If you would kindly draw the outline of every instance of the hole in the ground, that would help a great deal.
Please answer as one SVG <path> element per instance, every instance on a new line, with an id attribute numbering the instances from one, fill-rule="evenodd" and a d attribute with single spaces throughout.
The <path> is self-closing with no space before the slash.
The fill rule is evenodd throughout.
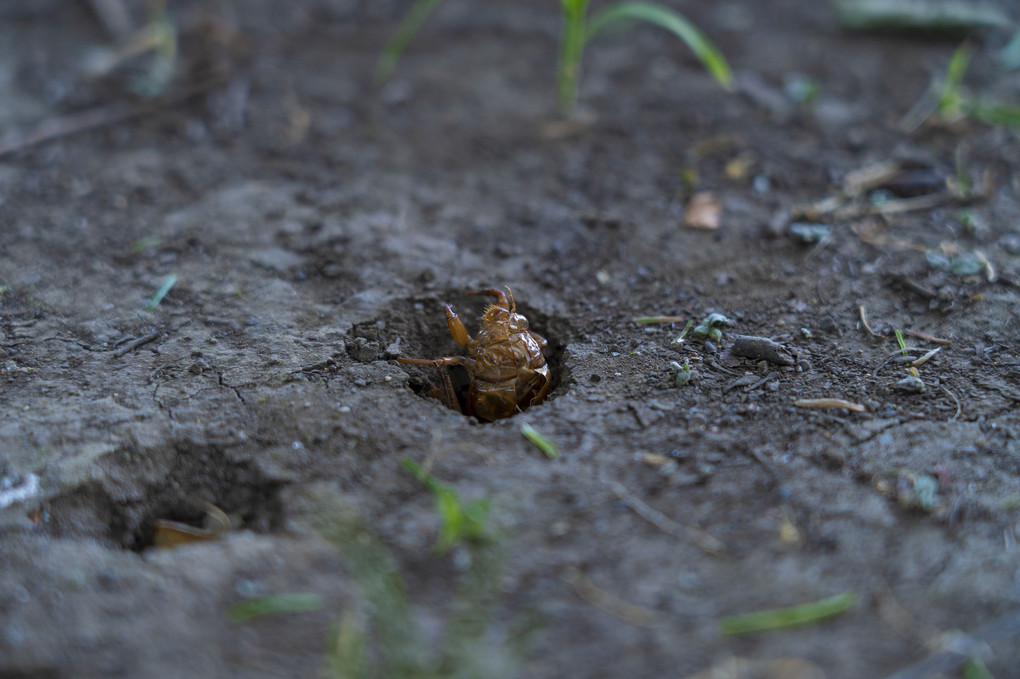
<path id="1" fill-rule="evenodd" d="M 468 296 L 462 291 L 449 291 L 444 295 L 410 303 L 411 309 L 401 310 L 397 317 L 405 322 L 400 326 L 402 339 L 401 354 L 406 357 L 427 359 L 466 355 L 465 350 L 457 344 L 451 336 L 446 323 L 444 305 L 449 301 L 473 338 L 482 326 L 481 317 L 486 306 L 495 300 L 490 296 Z M 550 376 L 550 385 L 544 400 L 548 401 L 563 393 L 569 382 L 564 354 L 570 324 L 539 311 L 518 298 L 516 304 L 517 311 L 528 319 L 530 328 L 549 341 L 543 352 Z M 460 412 L 468 412 L 468 393 L 472 380 L 467 370 L 460 366 L 435 367 L 404 364 L 403 366 L 411 375 L 409 383 L 413 391 L 422 397 L 438 399 L 451 408 L 447 395 L 451 390 Z M 388 327 L 391 332 L 396 328 Z"/>
<path id="2" fill-rule="evenodd" d="M 251 461 L 234 459 L 218 448 L 181 443 L 166 451 L 137 450 L 110 458 L 105 479 L 73 490 L 52 500 L 46 512 L 48 517 L 44 530 L 56 536 L 92 537 L 132 551 L 141 551 L 153 545 L 153 527 L 156 521 L 165 519 L 201 528 L 209 503 L 236 521 L 235 527 L 265 533 L 277 530 L 283 523 L 283 508 L 279 495 L 281 484 L 266 478 Z M 166 474 L 139 473 L 137 460 L 150 454 L 152 458 L 162 460 Z M 155 477 L 159 480 L 133 484 L 132 479 Z"/>

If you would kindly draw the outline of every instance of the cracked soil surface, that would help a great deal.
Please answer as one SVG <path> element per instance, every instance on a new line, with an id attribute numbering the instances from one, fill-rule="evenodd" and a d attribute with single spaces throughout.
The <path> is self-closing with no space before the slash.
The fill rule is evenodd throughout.
<path id="1" fill-rule="evenodd" d="M 1020 341 L 1020 142 L 1014 132 L 966 122 L 903 131 L 899 123 L 947 63 L 957 40 L 840 32 L 828 7 L 807 1 L 674 3 L 718 43 L 739 76 L 735 93 L 718 87 L 674 38 L 650 27 L 598 39 L 586 53 L 581 125 L 552 127 L 557 3 L 448 1 L 427 23 L 386 87 L 372 84 L 373 62 L 408 2 L 174 2 L 182 38 L 176 93 L 214 72 L 213 83 L 140 115 L 0 155 L 0 677 L 321 677 L 330 630 L 347 613 L 369 607 L 345 557 L 318 529 L 342 506 L 393 556 L 410 595 L 412 623 L 437 644 L 471 551 L 434 552 L 439 523 L 431 495 L 401 464 L 409 456 L 469 500 L 488 497 L 503 553 L 490 641 L 500 647 L 520 618 L 538 619 L 528 649 L 478 676 L 581 677 L 684 677 L 733 660 L 803 659 L 800 675 L 847 679 L 888 676 L 942 651 L 954 678 L 963 658 L 979 654 L 995 677 L 1020 677 Z M 436 371 L 394 361 L 459 353 L 444 324 L 443 305 L 452 303 L 473 333 L 484 302 L 466 291 L 505 285 L 548 345 L 555 385 L 547 401 L 514 418 L 483 425 L 424 397 Z M 0 134 L 74 112 L 131 101 L 124 76 L 88 82 L 76 70 L 86 49 L 107 41 L 85 2 L 51 1 L 0 6 Z M 856 170 L 892 160 L 942 179 L 962 168 L 984 188 L 980 200 L 885 215 L 822 216 L 829 235 L 807 245 L 788 230 L 798 208 L 834 195 Z M 858 603 L 836 619 L 794 630 L 727 638 L 717 628 L 724 616 L 824 599 L 851 589 Z M 216 540 L 169 549 L 151 547 L 156 520 L 201 524 L 203 501 L 230 515 L 235 528 Z M 251 598 L 296 592 L 316 594 L 320 608 L 232 623 L 230 608 Z M 1004 37 L 991 35 L 966 78 L 972 88 L 1020 101 L 1016 76 L 997 72 L 991 56 Z M 700 321 L 713 311 L 731 319 L 719 342 L 675 341 L 685 323 L 640 325 L 633 318 L 663 314 Z M 684 228 L 684 204 L 692 191 L 712 191 L 723 206 L 718 230 Z M 902 330 L 915 357 L 942 346 L 918 371 L 924 392 L 906 391 L 893 330 Z M 733 354 L 736 334 L 780 341 L 791 366 Z M 783 80 L 797 71 L 819 84 L 818 98 L 798 105 L 784 94 Z M 524 421 L 556 443 L 561 454 L 549 460 L 519 432 Z M 866 410 L 798 408 L 795 401 L 841 398 Z M 687 360 L 694 377 L 679 388 L 669 366 Z M 145 306 L 169 275 L 177 281 L 157 307 Z"/>

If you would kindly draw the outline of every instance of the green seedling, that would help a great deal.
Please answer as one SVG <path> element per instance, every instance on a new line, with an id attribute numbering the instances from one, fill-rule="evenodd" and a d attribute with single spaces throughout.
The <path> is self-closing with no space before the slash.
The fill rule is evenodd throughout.
<path id="1" fill-rule="evenodd" d="M 986 229 L 987 224 L 981 215 L 969 210 L 961 210 L 956 214 L 957 221 L 969 232 L 973 234 Z"/>
<path id="2" fill-rule="evenodd" d="M 290 593 L 252 599 L 236 604 L 229 609 L 229 616 L 232 622 L 239 623 L 270 615 L 304 612 L 321 610 L 323 606 L 322 599 L 315 593 Z"/>
<path id="3" fill-rule="evenodd" d="M 731 88 L 733 79 L 731 69 L 720 51 L 686 18 L 671 8 L 652 2 L 630 1 L 617 2 L 602 8 L 589 16 L 589 0 L 560 0 L 562 21 L 557 78 L 558 101 L 562 111 L 569 113 L 576 105 L 583 53 L 588 42 L 597 35 L 636 21 L 650 23 L 673 33 L 691 49 L 711 75 L 727 89 Z M 376 79 L 383 82 L 390 77 L 402 52 L 428 16 L 441 0 L 417 0 L 384 48 L 376 69 Z"/>
<path id="4" fill-rule="evenodd" d="M 688 360 L 685 360 L 683 364 L 674 361 L 669 364 L 670 371 L 675 377 L 676 387 L 682 387 L 691 381 L 692 374 L 692 370 Z"/>
<path id="5" fill-rule="evenodd" d="M 994 677 L 988 669 L 983 660 L 977 656 L 973 656 L 964 663 L 962 670 L 964 679 L 994 679 Z"/>
<path id="6" fill-rule="evenodd" d="M 682 343 L 687 335 L 692 329 L 694 326 L 694 321 L 691 319 L 689 319 L 681 333 L 674 339 L 672 343 Z"/>
<path id="7" fill-rule="evenodd" d="M 757 632 L 782 630 L 812 624 L 838 615 L 850 609 L 856 602 L 858 597 L 854 591 L 849 591 L 826 599 L 791 607 L 774 609 L 724 618 L 719 623 L 720 631 L 725 635 L 734 635 Z"/>
<path id="8" fill-rule="evenodd" d="M 948 270 L 955 275 L 960 276 L 974 276 L 979 275 L 986 270 L 986 260 L 984 260 L 975 253 L 963 253 L 953 258 L 949 263 Z"/>
<path id="9" fill-rule="evenodd" d="M 807 244 L 816 244 L 821 242 L 828 238 L 832 232 L 832 227 L 828 225 L 815 223 L 794 223 L 789 226 L 789 230 L 791 234 L 798 236 L 802 243 Z"/>
<path id="10" fill-rule="evenodd" d="M 997 126 L 1020 127 L 1020 107 L 1002 104 L 971 96 L 962 88 L 962 82 L 972 57 L 972 51 L 968 43 L 964 42 L 954 53 L 950 60 L 939 97 L 937 108 L 940 117 L 949 121 L 955 121 L 965 117 L 989 125 Z"/>
<path id="11" fill-rule="evenodd" d="M 907 356 L 908 352 L 907 348 L 902 331 L 898 329 L 895 329 L 894 332 L 896 339 L 901 351 L 902 356 Z"/>
<path id="12" fill-rule="evenodd" d="M 491 500 L 485 497 L 465 504 L 454 489 L 438 480 L 410 458 L 404 458 L 401 463 L 406 468 L 433 493 L 441 520 L 440 536 L 436 546 L 437 553 L 446 553 L 454 546 L 466 541 L 484 541 L 490 537 L 485 527 L 491 507 Z"/>
<path id="13" fill-rule="evenodd" d="M 360 605 L 345 611 L 329 634 L 323 675 L 329 679 L 368 679 L 372 677 L 393 677 L 399 679 L 443 679 L 481 677 L 488 679 L 507 679 L 518 676 L 534 632 L 538 627 L 533 617 L 513 623 L 505 634 L 494 634 L 492 629 L 506 555 L 500 541 L 470 542 L 464 545 L 468 558 L 465 569 L 458 572 L 458 586 L 445 621 L 444 635 L 437 638 L 433 622 L 425 632 L 417 623 L 406 585 L 393 554 L 369 528 L 333 495 L 311 497 L 317 509 L 309 519 L 321 535 L 338 549 L 345 568 L 361 593 Z M 412 462 L 417 476 L 422 470 Z"/>
<path id="14" fill-rule="evenodd" d="M 418 0 L 411 8 L 385 46 L 377 63 L 375 75 L 377 82 L 384 82 L 390 78 L 401 55 L 412 38 L 417 32 L 428 16 L 442 0 Z"/>
<path id="15" fill-rule="evenodd" d="M 520 427 L 520 431 L 523 436 L 538 447 L 549 459 L 555 459 L 558 455 L 558 448 L 552 441 L 540 433 L 527 423 L 522 423 Z"/>
<path id="16" fill-rule="evenodd" d="M 177 277 L 174 273 L 166 277 L 163 282 L 147 305 L 145 307 L 146 310 L 152 310 L 156 308 L 167 294 L 177 282 Z"/>
<path id="17" fill-rule="evenodd" d="M 134 80 L 133 87 L 136 93 L 143 97 L 154 97 L 164 92 L 172 81 L 178 63 L 178 39 L 176 26 L 166 11 L 165 0 L 160 0 L 151 4 L 149 24 L 147 28 L 152 51 L 152 57 L 147 69 Z"/>
<path id="18" fill-rule="evenodd" d="M 163 239 L 158 236 L 150 236 L 137 240 L 132 247 L 132 253 L 140 253 L 152 248 L 158 247 L 163 243 Z"/>
<path id="19" fill-rule="evenodd" d="M 560 0 L 564 23 L 561 36 L 559 65 L 557 78 L 559 103 L 562 110 L 571 111 L 576 103 L 583 51 L 588 41 L 600 33 L 636 21 L 642 21 L 656 25 L 674 34 L 690 48 L 713 77 L 727 89 L 732 88 L 732 73 L 723 55 L 697 28 L 682 15 L 667 7 L 651 2 L 619 2 L 606 6 L 588 17 L 589 0 Z"/>
<path id="20" fill-rule="evenodd" d="M 938 104 L 938 110 L 941 115 L 948 118 L 957 118 L 962 116 L 962 112 L 964 96 L 962 92 L 962 81 L 972 57 L 972 52 L 969 44 L 965 42 L 955 51 L 951 57 L 943 83 Z"/>
<path id="21" fill-rule="evenodd" d="M 693 332 L 705 338 L 717 341 L 722 337 L 721 327 L 731 325 L 731 321 L 724 315 L 719 313 L 711 313 L 698 325 L 693 328 Z"/>
<path id="22" fill-rule="evenodd" d="M 784 78 L 783 86 L 784 92 L 789 99 L 797 103 L 808 104 L 812 103 L 821 94 L 821 89 L 817 82 L 804 73 L 795 72 L 787 74 Z"/>

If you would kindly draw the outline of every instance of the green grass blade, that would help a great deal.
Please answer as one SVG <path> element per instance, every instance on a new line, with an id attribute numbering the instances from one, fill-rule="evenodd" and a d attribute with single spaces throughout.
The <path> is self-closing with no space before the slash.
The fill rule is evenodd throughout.
<path id="1" fill-rule="evenodd" d="M 145 306 L 145 310 L 152 310 L 156 308 L 170 290 L 177 283 L 177 276 L 172 274 L 167 276 L 148 304 Z"/>
<path id="2" fill-rule="evenodd" d="M 550 459 L 555 459 L 558 455 L 558 448 L 553 442 L 540 433 L 527 423 L 523 423 L 520 427 L 520 431 L 523 436 L 534 444 Z"/>
<path id="3" fill-rule="evenodd" d="M 593 14 L 588 23 L 587 40 L 613 25 L 630 20 L 639 20 L 654 24 L 674 34 L 687 44 L 709 72 L 721 84 L 728 89 L 732 88 L 733 82 L 732 72 L 721 51 L 712 44 L 704 34 L 682 15 L 671 9 L 652 2 L 629 1 L 614 4 L 606 7 Z"/>
<path id="4" fill-rule="evenodd" d="M 277 614 L 313 611 L 320 610 L 323 606 L 322 599 L 315 593 L 291 593 L 264 597 L 253 599 L 236 604 L 229 609 L 229 616 L 232 622 L 239 623 L 260 617 Z"/>
<path id="5" fill-rule="evenodd" d="M 988 125 L 1010 127 L 1015 128 L 1020 127 L 1020 106 L 991 103 L 980 100 L 965 99 L 962 103 L 963 111 L 970 117 L 977 121 Z"/>
<path id="6" fill-rule="evenodd" d="M 440 482 L 417 463 L 409 457 L 404 457 L 401 461 L 402 465 L 412 473 L 416 478 L 427 486 L 429 490 L 438 495 L 446 489 L 445 485 Z"/>
<path id="7" fill-rule="evenodd" d="M 962 669 L 964 679 L 994 679 L 994 677 L 988 669 L 981 658 L 976 656 L 971 658 L 964 664 Z"/>
<path id="8" fill-rule="evenodd" d="M 455 545 L 464 541 L 485 541 L 489 537 L 486 526 L 491 504 L 487 497 L 464 504 L 455 489 L 441 482 L 408 457 L 401 460 L 403 465 L 407 469 L 432 492 L 436 503 L 436 508 L 441 518 L 440 535 L 436 548 L 438 552 L 445 553 Z"/>
<path id="9" fill-rule="evenodd" d="M 589 0 L 561 0 L 562 27 L 557 72 L 557 83 L 558 101 L 561 111 L 568 113 L 573 109 L 576 102 L 581 70 L 581 63 L 586 37 L 586 24 Z"/>
<path id="10" fill-rule="evenodd" d="M 384 82 L 390 78 L 401 55 L 410 41 L 432 11 L 442 0 L 418 0 L 404 17 L 394 34 L 384 47 L 376 67 L 375 78 L 378 83 Z"/>
<path id="11" fill-rule="evenodd" d="M 961 84 L 970 62 L 972 54 L 968 43 L 964 42 L 954 52 L 949 63 L 939 100 L 938 109 L 941 114 L 949 116 L 957 115 L 961 97 Z"/>
<path id="12" fill-rule="evenodd" d="M 807 625 L 841 614 L 853 606 L 858 599 L 854 591 L 848 591 L 826 599 L 791 607 L 775 609 L 728 617 L 719 621 L 719 630 L 726 635 L 734 635 L 755 632 L 780 630 Z"/>
<path id="13" fill-rule="evenodd" d="M 366 671 L 366 653 L 368 642 L 366 633 L 354 613 L 349 611 L 342 614 L 339 624 L 332 629 L 330 635 L 330 643 L 326 654 L 324 674 L 327 679 L 365 679 L 368 675 Z"/>

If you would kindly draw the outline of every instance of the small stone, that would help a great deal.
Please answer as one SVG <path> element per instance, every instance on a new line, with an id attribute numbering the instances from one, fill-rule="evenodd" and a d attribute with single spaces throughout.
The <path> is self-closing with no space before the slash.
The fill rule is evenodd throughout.
<path id="1" fill-rule="evenodd" d="M 892 387 L 898 390 L 909 393 L 924 393 L 926 389 L 924 382 L 918 377 L 911 375 L 895 383 Z"/>

